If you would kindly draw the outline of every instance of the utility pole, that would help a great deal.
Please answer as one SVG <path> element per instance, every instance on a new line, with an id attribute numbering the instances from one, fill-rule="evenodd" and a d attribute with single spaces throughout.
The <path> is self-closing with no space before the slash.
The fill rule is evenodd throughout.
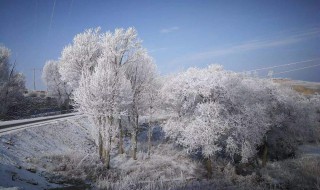
<path id="1" fill-rule="evenodd" d="M 35 92 L 36 88 L 35 77 L 35 71 L 36 69 L 34 67 L 33 72 L 33 80 L 34 84 L 33 82 L 34 90 Z"/>
<path id="2" fill-rule="evenodd" d="M 35 92 L 36 89 L 36 70 L 42 71 L 42 69 L 33 68 L 32 71 L 33 69 L 33 88 Z"/>

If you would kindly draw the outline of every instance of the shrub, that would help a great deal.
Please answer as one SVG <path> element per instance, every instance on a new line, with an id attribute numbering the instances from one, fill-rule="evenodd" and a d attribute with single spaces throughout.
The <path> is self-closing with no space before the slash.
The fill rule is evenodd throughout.
<path id="1" fill-rule="evenodd" d="M 319 107 L 319 98 L 316 98 L 312 101 L 292 90 L 275 83 L 270 79 L 263 79 L 233 72 L 223 70 L 221 66 L 210 66 L 205 69 L 200 69 L 192 68 L 173 77 L 170 81 L 166 82 L 162 90 L 165 101 L 177 115 L 171 117 L 163 127 L 167 135 L 186 148 L 188 152 L 200 151 L 205 158 L 219 157 L 223 157 L 233 162 L 240 162 L 245 163 L 249 162 L 255 158 L 259 147 L 266 147 L 260 145 L 266 145 L 272 148 L 274 155 L 284 151 L 286 156 L 290 156 L 295 149 L 297 140 L 301 139 L 305 139 L 309 132 L 310 127 L 316 123 L 315 107 Z"/>

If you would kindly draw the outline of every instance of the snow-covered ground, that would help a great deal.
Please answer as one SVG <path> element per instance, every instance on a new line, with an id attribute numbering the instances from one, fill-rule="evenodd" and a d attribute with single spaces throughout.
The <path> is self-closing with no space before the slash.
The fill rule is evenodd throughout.
<path id="1" fill-rule="evenodd" d="M 112 149 L 111 168 L 107 171 L 97 157 L 96 146 L 91 136 L 92 124 L 84 115 L 55 121 L 42 125 L 8 133 L 0 136 L 0 187 L 17 187 L 24 189 L 44 189 L 59 188 L 69 186 L 80 189 L 91 186 L 100 189 L 207 189 L 217 188 L 235 189 L 244 184 L 243 189 L 255 187 L 245 185 L 251 185 L 255 183 L 256 174 L 246 176 L 236 175 L 234 169 L 226 163 L 214 163 L 214 177 L 210 179 L 205 178 L 207 174 L 201 160 L 189 157 L 181 148 L 165 138 L 161 127 L 156 126 L 153 131 L 153 146 L 150 158 L 146 152 L 147 132 L 144 124 L 138 136 L 138 149 L 137 160 L 133 160 L 130 156 L 130 136 L 125 136 L 125 147 L 126 153 L 122 155 L 117 155 L 117 148 Z M 278 179 L 283 167 L 290 173 L 289 164 L 297 165 L 301 159 L 305 160 L 305 155 L 311 154 L 312 163 L 319 163 L 312 159 L 320 156 L 320 147 L 315 145 L 305 145 L 300 147 L 300 157 L 296 160 L 268 164 L 267 171 L 261 170 L 261 178 L 266 182 L 270 177 L 271 183 Z M 265 187 L 260 185 L 257 189 Z"/>
<path id="2" fill-rule="evenodd" d="M 51 183 L 46 180 L 50 174 L 47 171 L 50 166 L 50 157 L 56 155 L 62 155 L 74 152 L 78 155 L 85 155 L 95 153 L 95 147 L 94 143 L 90 137 L 90 127 L 91 127 L 86 118 L 82 117 L 83 118 L 71 119 L 67 119 L 51 122 L 50 125 L 44 124 L 43 126 L 33 127 L 3 135 L 0 138 L 0 186 L 6 187 L 15 186 L 23 187 L 26 189 L 41 189 L 65 186 L 60 184 Z"/>
<path id="3" fill-rule="evenodd" d="M 146 150 L 147 133 L 144 129 L 139 133 L 138 140 L 138 149 L 137 160 L 133 160 L 130 155 L 130 136 L 125 137 L 125 147 L 126 153 L 118 156 L 116 146 L 112 153 L 111 166 L 111 170 L 103 170 L 103 165 L 97 160 L 96 146 L 91 136 L 92 125 L 85 116 L 77 116 L 79 117 L 67 118 L 58 120 L 42 125 L 13 132 L 0 136 L 0 187 L 21 187 L 24 189 L 45 189 L 68 186 L 68 183 L 74 185 L 84 185 L 77 180 L 78 177 L 82 180 L 91 179 L 90 175 L 100 176 L 98 180 L 89 182 L 100 188 L 127 189 L 145 188 L 148 189 L 179 187 L 188 181 L 193 180 L 204 175 L 204 171 L 200 163 L 189 158 L 187 154 L 170 143 L 168 144 L 160 127 L 155 127 L 153 131 L 153 147 L 151 157 L 148 157 Z"/>

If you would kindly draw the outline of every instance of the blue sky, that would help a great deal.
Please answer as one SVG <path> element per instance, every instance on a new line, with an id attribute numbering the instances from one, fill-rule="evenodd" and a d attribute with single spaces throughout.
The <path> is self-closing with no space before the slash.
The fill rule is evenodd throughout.
<path id="1" fill-rule="evenodd" d="M 88 28 L 101 27 L 103 31 L 112 30 L 121 27 L 126 28 L 132 26 L 136 28 L 143 43 L 155 60 L 161 74 L 166 74 L 178 72 L 192 66 L 203 67 L 215 63 L 223 65 L 226 69 L 236 71 L 244 71 L 277 65 L 309 60 L 310 61 L 274 69 L 274 73 L 320 64 L 320 0 L 260 1 L 232 1 L 224 0 L 218 1 L 190 0 L 132 1 L 59 0 L 0 0 L 0 16 L 2 23 L 0 29 L 0 42 L 12 50 L 12 61 L 16 60 L 18 64 L 18 70 L 26 75 L 28 88 L 32 88 L 33 81 L 32 72 L 33 68 L 41 69 L 46 60 L 59 58 L 63 47 L 72 42 L 73 37 Z M 320 82 L 320 66 L 303 70 L 275 75 L 279 77 L 286 77 L 294 79 Z M 38 89 L 45 89 L 40 77 L 41 73 L 37 71 L 36 83 Z M 257 72 L 261 77 L 266 75 L 267 70 Z"/>

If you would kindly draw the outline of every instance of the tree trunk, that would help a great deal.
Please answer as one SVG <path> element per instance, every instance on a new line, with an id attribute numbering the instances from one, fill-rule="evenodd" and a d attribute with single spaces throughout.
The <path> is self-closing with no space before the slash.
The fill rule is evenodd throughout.
<path id="1" fill-rule="evenodd" d="M 99 158 L 102 162 L 103 160 L 103 140 L 102 136 L 101 131 L 99 131 L 98 138 L 98 148 Z"/>
<path id="2" fill-rule="evenodd" d="M 262 157 L 262 167 L 265 167 L 267 162 L 268 150 L 267 143 L 265 143 L 264 146 Z"/>
<path id="3" fill-rule="evenodd" d="M 110 137 L 109 138 L 110 134 L 104 134 L 106 133 L 105 129 L 107 128 L 108 130 L 108 126 L 106 126 L 106 118 L 102 117 L 99 117 L 98 120 L 98 126 L 100 127 L 98 133 L 98 148 L 99 158 L 103 164 L 107 166 L 107 168 L 109 168 L 110 156 L 110 148 L 109 146 L 111 138 Z"/>
<path id="4" fill-rule="evenodd" d="M 111 139 L 112 141 L 111 133 L 110 135 L 106 135 L 108 136 L 107 143 L 107 148 L 105 150 L 105 166 L 108 168 L 106 169 L 110 169 L 110 155 L 112 142 Z"/>
<path id="5" fill-rule="evenodd" d="M 101 117 L 99 117 L 94 120 L 95 124 L 95 125 L 99 127 L 98 130 L 98 145 L 97 143 L 98 149 L 99 159 L 103 162 L 104 162 L 103 151 L 104 147 L 103 136 L 103 129 L 102 131 L 103 125 L 103 118 Z"/>
<path id="6" fill-rule="evenodd" d="M 102 161 L 104 164 L 105 165 L 108 167 L 108 163 L 106 158 L 107 156 L 107 151 L 105 147 L 106 146 L 103 146 L 102 153 Z"/>
<path id="7" fill-rule="evenodd" d="M 136 157 L 137 151 L 137 139 L 138 123 L 138 115 L 136 115 L 135 122 L 133 129 L 132 140 L 132 158 L 135 160 L 137 160 L 137 155 Z"/>
<path id="8" fill-rule="evenodd" d="M 69 97 L 64 101 L 66 101 L 65 106 L 66 104 L 66 110 L 67 112 L 65 113 L 69 113 L 70 109 L 69 108 L 70 104 L 70 100 Z"/>
<path id="9" fill-rule="evenodd" d="M 137 155 L 136 157 L 137 149 L 137 132 L 135 128 L 132 135 L 132 158 L 135 160 L 137 160 Z"/>
<path id="10" fill-rule="evenodd" d="M 121 121 L 121 117 L 119 120 L 118 118 L 119 132 L 119 148 L 118 152 L 119 154 L 123 154 L 124 153 L 123 142 L 123 129 Z"/>
<path id="11" fill-rule="evenodd" d="M 148 133 L 148 157 L 150 157 L 152 144 L 151 145 L 152 134 L 152 130 L 153 128 L 151 122 L 151 118 L 149 122 Z"/>
<path id="12" fill-rule="evenodd" d="M 108 170 L 110 167 L 110 155 L 112 143 L 112 138 L 111 129 L 113 126 L 113 117 L 109 117 L 107 118 L 108 120 L 108 125 L 110 126 L 107 126 L 107 131 L 105 135 L 106 135 L 106 148 L 104 150 L 104 161 L 105 161 L 104 163 Z"/>
<path id="13" fill-rule="evenodd" d="M 205 166 L 207 171 L 208 177 L 209 178 L 213 177 L 212 176 L 213 169 L 212 166 L 212 162 L 210 157 L 206 158 L 205 159 Z"/>
<path id="14" fill-rule="evenodd" d="M 151 145 L 152 135 L 153 130 L 152 121 L 152 116 L 153 116 L 152 112 L 153 106 L 150 106 L 149 109 L 150 115 L 149 120 L 148 135 L 148 157 L 150 158 L 152 143 Z"/>

